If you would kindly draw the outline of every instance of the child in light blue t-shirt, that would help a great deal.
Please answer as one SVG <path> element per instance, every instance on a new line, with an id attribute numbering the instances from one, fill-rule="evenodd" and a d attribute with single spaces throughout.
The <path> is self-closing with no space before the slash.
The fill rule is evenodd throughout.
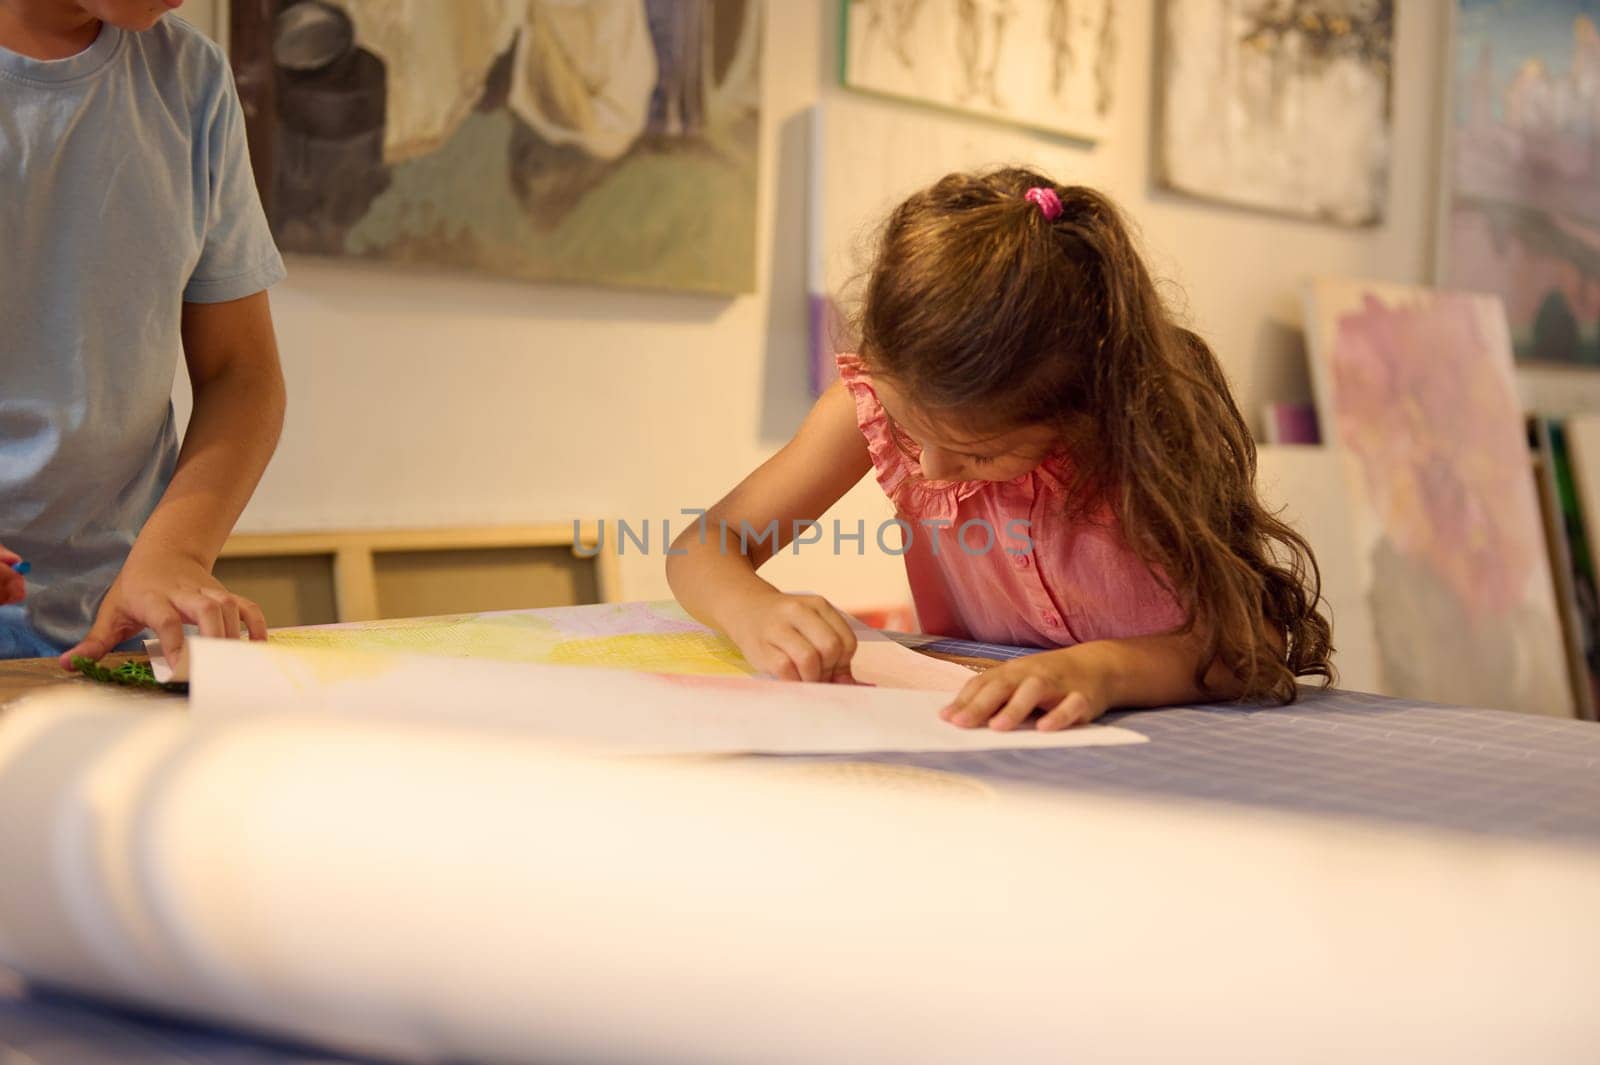
<path id="1" fill-rule="evenodd" d="M 284 388 L 265 290 L 285 275 L 254 186 L 238 99 L 223 52 L 190 25 L 165 15 L 183 0 L 0 0 L 0 354 L 0 657 L 81 654 L 96 658 L 150 628 L 169 646 L 182 646 L 184 623 L 207 635 L 266 637 L 258 606 L 227 591 L 210 573 L 216 558 L 266 465 L 282 428 Z M 180 452 L 170 398 L 180 350 L 193 386 L 193 410 Z M 25 579 L 12 566 L 24 557 L 31 566 Z"/>

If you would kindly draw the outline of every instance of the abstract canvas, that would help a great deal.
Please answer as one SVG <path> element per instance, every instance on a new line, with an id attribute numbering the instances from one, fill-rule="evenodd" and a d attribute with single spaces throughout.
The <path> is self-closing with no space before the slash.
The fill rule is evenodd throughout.
<path id="1" fill-rule="evenodd" d="M 1509 338 L 1501 305 L 1492 297 L 1347 281 L 1321 281 L 1312 286 L 1308 302 L 1308 334 L 1323 431 L 1341 453 L 1365 595 L 1370 605 L 1384 693 L 1397 696 L 1572 717 L 1573 701 L 1528 443 L 1514 386 Z"/>
<path id="2" fill-rule="evenodd" d="M 762 0 L 232 0 L 231 47 L 256 173 L 274 233 L 284 251 L 444 265 L 521 278 L 736 293 L 754 289 Z"/>
<path id="3" fill-rule="evenodd" d="M 1112 105 L 1116 38 L 1112 0 L 843 0 L 844 42 L 842 50 L 843 80 L 848 86 L 1085 139 L 1095 139 L 1104 134 Z"/>
<path id="4" fill-rule="evenodd" d="M 1353 226 L 1378 223 L 1384 217 L 1391 146 L 1390 96 L 1394 17 L 1393 0 L 1166 0 L 1161 28 L 1158 154 L 1158 181 L 1164 187 L 1206 199 Z"/>
<path id="5" fill-rule="evenodd" d="M 1443 285 L 1500 294 L 1505 303 L 1518 360 L 1600 366 L 1600 29 L 1600 0 L 1459 0 L 1455 30 L 1450 140 L 1445 162 L 1439 276 Z"/>

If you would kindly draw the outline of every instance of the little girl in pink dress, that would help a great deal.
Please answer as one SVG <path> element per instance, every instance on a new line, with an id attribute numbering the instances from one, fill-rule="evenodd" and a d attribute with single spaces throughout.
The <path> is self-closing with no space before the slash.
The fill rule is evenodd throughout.
<path id="1" fill-rule="evenodd" d="M 783 593 L 757 576 L 757 569 L 871 470 L 895 507 L 919 622 L 924 632 L 1048 649 L 978 674 L 942 713 L 957 726 L 1008 729 L 1038 715 L 1036 727 L 1049 730 L 1092 721 L 1107 709 L 1233 698 L 1294 699 L 1299 675 L 1330 676 L 1330 629 L 1318 612 L 1317 567 L 1303 539 L 1262 507 L 1254 489 L 1255 449 L 1214 356 L 1196 336 L 1171 321 L 1114 205 L 1091 189 L 1057 186 L 1036 172 L 1010 169 L 979 175 L 954 174 L 903 202 L 885 226 L 860 313 L 861 353 L 838 357 L 841 379 L 820 399 L 792 441 L 707 512 L 706 521 L 721 528 L 777 528 L 779 536 L 723 551 L 727 539 L 690 530 L 675 543 L 667 575 L 685 609 L 733 639 L 753 664 L 782 677 L 810 681 L 847 679 L 856 643 L 848 623 L 826 599 Z"/>

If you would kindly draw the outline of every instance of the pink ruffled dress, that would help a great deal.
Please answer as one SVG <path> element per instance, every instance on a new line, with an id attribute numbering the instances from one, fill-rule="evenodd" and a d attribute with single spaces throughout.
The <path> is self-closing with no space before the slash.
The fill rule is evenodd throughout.
<path id="1" fill-rule="evenodd" d="M 1184 624 L 1184 610 L 1124 541 L 1115 518 L 1108 512 L 1093 522 L 1068 517 L 1069 468 L 1065 458 L 1050 458 L 1028 473 L 1010 481 L 934 482 L 922 477 L 917 459 L 899 445 L 859 357 L 839 355 L 840 375 L 853 396 L 858 424 L 866 439 L 878 482 L 911 530 L 904 558 L 921 628 L 926 633 L 1019 646 L 1062 647 L 1095 640 L 1170 632 Z"/>

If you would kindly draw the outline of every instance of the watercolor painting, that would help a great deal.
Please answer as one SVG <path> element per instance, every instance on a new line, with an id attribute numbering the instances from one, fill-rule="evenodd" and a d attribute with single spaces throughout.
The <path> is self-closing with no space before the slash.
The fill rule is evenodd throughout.
<path id="1" fill-rule="evenodd" d="M 441 265 L 517 278 L 735 293 L 753 291 L 763 0 L 231 0 L 231 55 L 246 116 L 253 165 L 274 233 L 284 251 Z"/>
<path id="2" fill-rule="evenodd" d="M 1508 330 L 1500 303 L 1493 297 L 1332 279 L 1315 283 L 1308 297 L 1308 335 L 1323 433 L 1341 453 L 1365 592 L 1374 622 L 1385 695 L 1571 717 L 1574 709 L 1550 563 L 1525 428 L 1515 388 Z"/>
<path id="3" fill-rule="evenodd" d="M 1385 215 L 1391 148 L 1391 94 L 1394 24 L 1394 0 L 1165 0 L 1161 38 L 1157 177 L 1162 187 L 1205 199 L 1352 226 L 1377 224 Z"/>
<path id="4" fill-rule="evenodd" d="M 458 658 L 647 671 L 700 676 L 753 676 L 755 672 L 732 641 L 698 624 L 673 601 L 654 603 L 597 604 L 574 607 L 396 619 L 273 630 L 272 643 L 286 647 L 381 653 L 399 652 Z"/>
<path id="5" fill-rule="evenodd" d="M 1099 139 L 1106 130 L 1112 105 L 1117 41 L 1112 0 L 843 0 L 842 80 L 847 86 L 1088 140 Z"/>
<path id="6" fill-rule="evenodd" d="M 1439 274 L 1442 285 L 1499 294 L 1506 306 L 1516 357 L 1523 361 L 1600 367 L 1600 28 L 1600 0 L 1460 0 L 1456 13 L 1450 141 L 1445 164 Z"/>

